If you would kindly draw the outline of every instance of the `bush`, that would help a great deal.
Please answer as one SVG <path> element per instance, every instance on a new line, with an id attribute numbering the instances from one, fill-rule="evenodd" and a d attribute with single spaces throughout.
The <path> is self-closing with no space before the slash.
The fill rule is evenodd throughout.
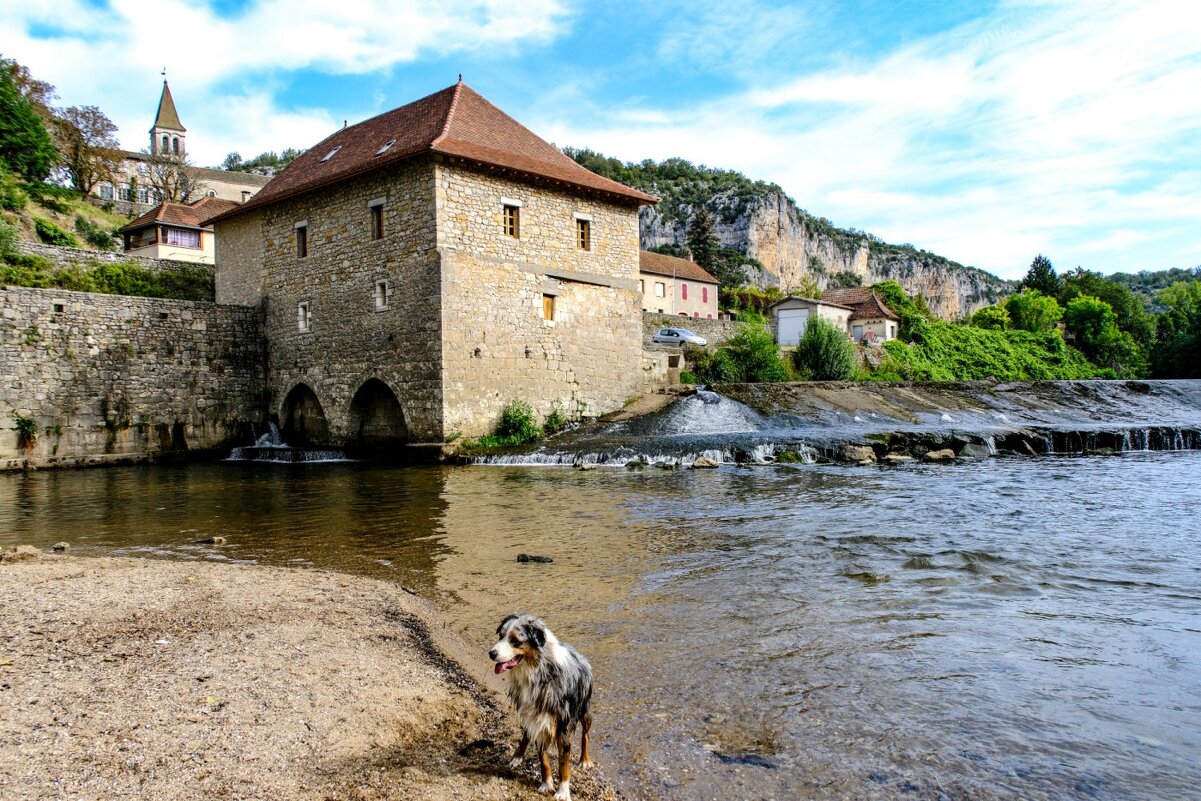
<path id="1" fill-rule="evenodd" d="M 183 300 L 211 301 L 213 297 L 213 278 L 204 268 L 185 266 L 154 272 L 133 263 L 94 264 L 89 267 L 74 266 L 56 270 L 52 262 L 42 256 L 22 254 L 10 254 L 5 257 L 7 264 L 0 264 L 0 283 L 12 285 L 45 288 L 55 287 L 67 290 Z"/>
<path id="2" fill-rule="evenodd" d="M 37 426 L 36 421 L 31 418 L 15 415 L 14 418 L 15 423 L 14 427 L 17 433 L 19 447 L 28 449 L 32 449 L 36 441 L 37 431 Z"/>
<path id="3" fill-rule="evenodd" d="M 815 316 L 810 319 L 793 355 L 793 364 L 798 373 L 814 380 L 848 380 L 854 375 L 855 369 L 854 347 L 844 331 L 820 317 Z"/>
<path id="4" fill-rule="evenodd" d="M 692 368 L 693 377 L 703 383 L 746 383 L 787 381 L 790 377 L 788 366 L 779 358 L 779 350 L 770 331 L 761 325 L 746 324 L 739 327 L 738 332 L 722 346 L 714 351 L 690 348 L 686 352 L 686 357 Z"/>
<path id="5" fill-rule="evenodd" d="M 22 190 L 14 176 L 10 174 L 2 162 L 0 162 L 0 208 L 11 211 L 19 211 L 25 207 L 28 201 L 28 195 Z"/>
<path id="6" fill-rule="evenodd" d="M 568 421 L 560 408 L 556 405 L 544 420 L 543 429 L 546 435 L 552 435 L 566 428 Z"/>
<path id="7" fill-rule="evenodd" d="M 83 216 L 77 215 L 75 219 L 75 230 L 82 235 L 92 245 L 105 250 L 112 250 L 115 246 L 115 240 L 112 234 L 100 228 Z"/>
<path id="8" fill-rule="evenodd" d="M 53 223 L 42 218 L 35 218 L 35 230 L 38 236 L 44 243 L 52 245 L 76 248 L 80 244 L 73 235 L 63 230 Z"/>
<path id="9" fill-rule="evenodd" d="M 16 247 L 18 236 L 16 229 L 4 220 L 0 218 L 0 261 L 6 261 L 17 254 Z"/>

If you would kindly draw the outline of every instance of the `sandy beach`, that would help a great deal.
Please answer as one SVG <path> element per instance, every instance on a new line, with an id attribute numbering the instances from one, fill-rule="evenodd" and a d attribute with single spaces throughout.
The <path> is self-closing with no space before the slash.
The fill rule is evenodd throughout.
<path id="1" fill-rule="evenodd" d="M 431 606 L 394 584 L 327 572 L 214 563 L 43 554 L 35 559 L 0 564 L 0 797 L 7 799 L 336 799 L 539 799 L 534 761 L 516 771 L 505 766 L 517 736 L 498 679 L 492 676 L 484 652 L 487 642 L 467 644 L 439 622 Z M 603 777 L 604 765 L 572 778 L 573 795 L 583 801 L 617 797 Z"/>

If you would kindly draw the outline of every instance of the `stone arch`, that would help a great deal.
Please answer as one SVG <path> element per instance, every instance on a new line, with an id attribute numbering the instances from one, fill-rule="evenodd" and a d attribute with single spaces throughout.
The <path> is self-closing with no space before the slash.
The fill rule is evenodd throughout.
<path id="1" fill-rule="evenodd" d="M 393 446 L 406 442 L 409 436 L 405 415 L 397 396 L 387 384 L 378 378 L 369 378 L 359 388 L 351 401 L 348 420 L 350 437 L 356 449 L 379 452 L 388 450 Z"/>
<path id="2" fill-rule="evenodd" d="M 324 445 L 329 444 L 329 425 L 320 402 L 316 394 L 307 384 L 299 382 L 290 390 L 284 400 L 281 417 L 284 421 L 281 430 L 281 436 L 285 443 L 299 446 Z"/>

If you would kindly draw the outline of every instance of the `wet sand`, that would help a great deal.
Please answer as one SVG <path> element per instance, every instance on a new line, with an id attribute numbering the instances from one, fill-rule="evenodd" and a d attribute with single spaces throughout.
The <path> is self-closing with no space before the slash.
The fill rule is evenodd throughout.
<path id="1" fill-rule="evenodd" d="M 328 572 L 215 563 L 45 555 L 28 561 L 0 564 L 0 798 L 8 799 L 327 799 L 539 799 L 534 760 L 515 772 L 505 765 L 517 738 L 498 679 L 491 674 L 481 643 L 466 644 L 438 620 L 431 606 L 394 584 Z M 615 798 L 601 767 L 572 777 L 573 796 L 584 801 Z"/>

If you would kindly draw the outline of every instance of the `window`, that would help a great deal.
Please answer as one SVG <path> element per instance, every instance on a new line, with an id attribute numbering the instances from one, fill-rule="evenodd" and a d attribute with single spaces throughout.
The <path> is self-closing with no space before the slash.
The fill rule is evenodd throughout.
<path id="1" fill-rule="evenodd" d="M 515 238 L 520 238 L 520 206 L 505 204 L 503 207 L 503 228 L 505 235 Z"/>
<path id="2" fill-rule="evenodd" d="M 165 238 L 166 244 L 194 248 L 200 248 L 200 231 L 192 230 L 186 230 L 171 228 L 165 228 Z"/>
<path id="3" fill-rule="evenodd" d="M 163 134 L 162 139 L 161 153 L 167 153 L 169 149 L 169 137 Z"/>
<path id="4" fill-rule="evenodd" d="M 577 245 L 579 249 L 586 250 L 590 250 L 590 221 L 585 219 L 576 219 L 577 241 Z"/>
<path id="5" fill-rule="evenodd" d="M 180 145 L 178 137 L 172 138 L 172 150 L 175 155 L 178 155 L 180 152 Z"/>
<path id="6" fill-rule="evenodd" d="M 335 147 L 324 156 L 321 160 L 322 163 L 326 162 L 333 158 L 341 148 L 341 145 Z"/>
<path id="7" fill-rule="evenodd" d="M 638 283 L 639 287 L 639 292 L 644 295 L 645 293 L 644 279 L 639 279 Z"/>
<path id="8" fill-rule="evenodd" d="M 100 198 L 106 200 L 112 200 L 114 197 L 114 193 L 112 185 L 106 184 L 102 184 L 99 186 L 98 193 Z"/>
<path id="9" fill-rule="evenodd" d="M 688 285 L 685 283 L 681 283 L 681 300 L 688 300 Z"/>
<path id="10" fill-rule="evenodd" d="M 310 331 L 312 319 L 310 302 L 298 302 L 297 314 L 298 331 L 305 332 Z"/>
<path id="11" fill-rule="evenodd" d="M 65 304 L 61 303 L 53 303 L 53 314 L 63 314 L 65 311 Z"/>
<path id="12" fill-rule="evenodd" d="M 391 292 L 389 281 L 385 280 L 376 281 L 374 294 L 375 308 L 378 311 L 387 310 L 389 307 Z"/>
<path id="13" fill-rule="evenodd" d="M 665 282 L 655 282 L 654 289 L 654 293 L 656 297 L 665 297 Z"/>
<path id="14" fill-rule="evenodd" d="M 216 191 L 211 189 L 206 191 L 206 197 L 213 198 L 217 197 L 216 196 Z"/>
<path id="15" fill-rule="evenodd" d="M 379 156 L 385 153 L 395 144 L 396 140 L 392 139 L 387 142 L 382 146 L 375 152 L 375 156 Z"/>
<path id="16" fill-rule="evenodd" d="M 384 201 L 380 199 L 371 201 L 368 205 L 370 216 L 371 237 L 374 241 L 383 239 L 384 233 L 384 217 L 383 213 Z"/>
<path id="17" fill-rule="evenodd" d="M 302 258 L 307 257 L 308 253 L 307 234 L 307 223 L 298 223 L 295 228 L 296 238 L 296 254 L 298 258 Z"/>
<path id="18" fill-rule="evenodd" d="M 706 305 L 709 301 L 709 295 L 707 286 L 702 286 L 702 303 Z"/>
<path id="19" fill-rule="evenodd" d="M 137 202 L 142 203 L 149 203 L 149 190 L 144 186 L 139 185 L 137 188 Z"/>
<path id="20" fill-rule="evenodd" d="M 553 321 L 555 318 L 555 296 L 546 294 L 543 294 L 543 320 Z"/>

